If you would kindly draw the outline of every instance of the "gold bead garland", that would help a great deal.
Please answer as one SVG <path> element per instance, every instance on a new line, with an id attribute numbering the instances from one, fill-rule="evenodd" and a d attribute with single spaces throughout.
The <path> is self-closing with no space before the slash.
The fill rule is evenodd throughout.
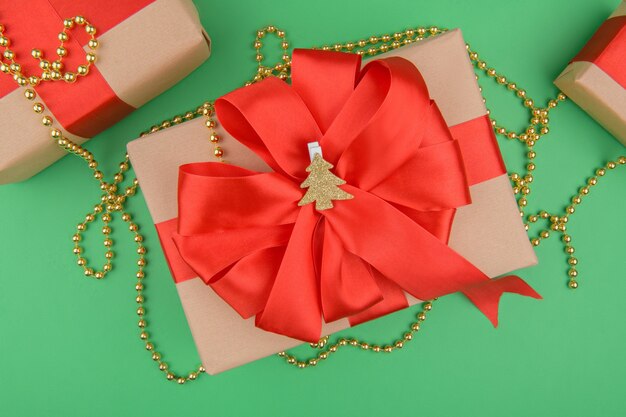
<path id="1" fill-rule="evenodd" d="M 112 214 L 123 210 L 126 200 L 135 193 L 138 186 L 136 178 L 121 194 L 118 189 L 129 166 L 128 153 L 120 164 L 117 172 L 110 183 L 105 182 L 93 155 L 81 146 L 66 138 L 60 129 L 53 128 L 54 122 L 50 116 L 44 114 L 41 124 L 51 128 L 50 134 L 60 147 L 83 158 L 88 164 L 103 193 L 100 201 L 77 227 L 77 231 L 72 238 L 78 265 L 82 267 L 85 275 L 101 279 L 112 269 L 113 243 L 110 237 Z M 528 162 L 524 176 L 513 172 L 510 176 L 522 217 L 526 206 L 535 167 L 536 152 L 534 147 L 541 137 L 549 132 L 548 112 L 566 98 L 561 92 L 543 108 L 537 107 L 522 89 L 491 68 L 467 45 L 468 54 L 477 69 L 484 72 L 518 96 L 531 113 L 530 123 L 523 133 L 509 131 L 492 120 L 495 132 L 510 139 L 517 139 L 526 145 Z M 91 38 L 88 44 L 93 51 L 99 46 L 95 37 L 96 29 L 80 16 L 64 20 L 64 29 L 59 35 L 60 45 L 57 51 L 58 59 L 51 63 L 45 60 L 41 51 L 32 50 L 33 57 L 40 60 L 41 76 L 26 76 L 21 73 L 21 67 L 15 60 L 15 53 L 8 49 L 10 42 L 4 35 L 4 26 L 0 24 L 0 46 L 5 48 L 0 66 L 0 72 L 11 74 L 19 86 L 36 86 L 42 81 L 56 81 L 75 82 L 78 77 L 88 75 L 90 65 L 96 61 L 95 51 L 86 54 L 86 64 L 79 66 L 76 73 L 63 72 L 62 58 L 68 54 L 63 45 L 69 38 L 68 31 L 77 26 L 84 26 Z M 178 375 L 172 372 L 150 339 L 147 328 L 144 291 L 146 252 L 138 225 L 132 221 L 129 213 L 122 213 L 122 219 L 133 234 L 137 249 L 136 296 L 139 336 L 151 356 L 168 380 L 182 384 L 195 380 L 206 370 L 201 366 L 185 375 Z M 253 46 L 256 52 L 257 71 L 253 79 L 243 85 L 249 85 L 270 76 L 276 76 L 284 80 L 289 79 L 291 62 L 287 52 L 289 45 L 285 38 L 285 32 L 273 26 L 268 26 L 258 31 Z M 314 358 L 302 361 L 284 351 L 277 355 L 284 358 L 286 362 L 300 368 L 315 366 L 343 346 L 353 346 L 365 350 L 388 353 L 403 347 L 405 343 L 411 340 L 432 307 L 432 302 L 424 302 L 416 320 L 402 337 L 389 344 L 373 344 L 355 339 L 340 338 L 335 344 L 328 345 L 328 335 L 312 346 L 320 350 Z M 578 205 L 606 172 L 626 163 L 626 157 L 621 156 L 598 170 L 572 199 L 572 203 L 563 215 L 552 215 L 545 211 L 529 216 L 526 230 L 540 219 L 549 219 L 552 231 L 562 233 L 569 266 L 569 288 L 578 287 L 576 266 L 579 261 L 575 257 L 570 235 L 565 234 L 566 224 Z M 317 49 L 342 51 L 372 56 L 448 31 L 435 27 L 417 27 L 391 35 L 385 34 L 342 44 L 327 45 Z M 220 138 L 215 129 L 217 122 L 213 117 L 214 109 L 213 102 L 206 102 L 195 109 L 153 126 L 140 136 L 144 136 L 204 115 L 215 159 L 223 162 L 224 150 L 219 146 Z M 80 245 L 82 234 L 99 214 L 103 222 L 102 232 L 104 236 L 105 262 L 101 270 L 96 271 L 88 265 Z M 268 34 L 274 34 L 281 40 L 282 62 L 272 66 L 263 66 L 262 39 Z M 544 229 L 530 242 L 535 246 L 550 236 L 550 231 Z M 29 88 L 24 93 L 26 99 L 33 101 L 36 97 L 35 91 Z M 45 110 L 43 104 L 37 102 L 33 104 L 33 111 L 42 114 Z"/>

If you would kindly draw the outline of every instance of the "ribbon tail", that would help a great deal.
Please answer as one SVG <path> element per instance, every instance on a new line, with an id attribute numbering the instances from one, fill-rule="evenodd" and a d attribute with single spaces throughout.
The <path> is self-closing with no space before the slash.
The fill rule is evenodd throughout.
<path id="1" fill-rule="evenodd" d="M 532 287 L 519 277 L 512 275 L 494 279 L 463 289 L 462 292 L 491 322 L 495 328 L 498 326 L 498 312 L 500 299 L 503 293 L 513 293 L 537 299 L 542 299 L 541 295 L 535 291 Z"/>

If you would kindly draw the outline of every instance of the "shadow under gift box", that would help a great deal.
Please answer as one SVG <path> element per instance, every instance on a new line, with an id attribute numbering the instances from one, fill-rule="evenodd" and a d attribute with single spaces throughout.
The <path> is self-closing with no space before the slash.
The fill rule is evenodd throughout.
<path id="1" fill-rule="evenodd" d="M 454 136 L 456 131 L 466 137 L 465 144 L 461 146 L 464 157 L 477 164 L 489 150 L 472 146 L 472 131 L 466 130 L 476 128 L 488 143 L 493 143 L 491 159 L 499 161 L 487 177 L 469 173 L 472 204 L 458 209 L 452 227 L 449 245 L 491 277 L 536 264 L 537 260 L 527 237 L 495 139 L 465 46 L 459 29 L 383 54 L 378 57 L 400 56 L 409 60 L 417 66 L 426 82 L 432 99 L 435 100 Z M 190 269 L 179 256 L 170 235 L 176 230 L 178 169 L 180 165 L 194 162 L 215 161 L 204 118 L 199 118 L 128 143 L 128 151 L 171 268 L 191 278 L 178 282 L 176 286 L 202 362 L 208 373 L 214 374 L 298 345 L 301 341 L 261 330 L 254 326 L 254 318 L 244 320 Z M 269 171 L 269 167 L 257 156 L 221 128 L 219 121 L 217 129 L 227 162 L 257 171 Z M 323 325 L 323 334 L 328 334 L 350 327 L 347 318 Z M 409 305 L 419 301 L 408 295 Z M 219 256 L 219 247 L 216 252 L 207 256 Z"/>
<path id="2" fill-rule="evenodd" d="M 626 146 L 626 1 L 623 1 L 598 30 L 580 52 L 557 78 L 553 83 L 621 142 Z"/>
<path id="3" fill-rule="evenodd" d="M 31 57 L 31 48 L 43 50 L 45 59 L 53 60 L 59 43 L 58 34 L 63 28 L 63 19 L 82 14 L 97 30 L 98 48 L 96 52 L 98 59 L 86 77 L 80 77 L 73 85 L 64 82 L 42 83 L 36 87 L 37 98 L 32 102 L 24 98 L 25 87 L 19 87 L 9 74 L 0 74 L 0 184 L 25 180 L 65 155 L 50 136 L 50 128 L 42 125 L 42 116 L 50 116 L 66 137 L 80 144 L 117 122 L 134 110 L 180 81 L 207 59 L 210 53 L 210 40 L 200 23 L 197 11 L 191 0 L 126 0 L 119 2 L 80 0 L 29 0 L 27 8 L 21 1 L 0 0 L 0 8 L 6 36 L 12 40 L 11 46 L 26 75 L 42 73 L 37 61 Z M 87 45 L 89 38 L 79 25 L 69 33 L 70 39 L 65 45 L 69 52 L 63 60 L 66 70 L 75 71 L 77 67 L 85 62 L 85 55 L 81 50 L 90 51 Z M 34 102 L 42 102 L 47 110 L 39 115 L 32 110 Z"/>

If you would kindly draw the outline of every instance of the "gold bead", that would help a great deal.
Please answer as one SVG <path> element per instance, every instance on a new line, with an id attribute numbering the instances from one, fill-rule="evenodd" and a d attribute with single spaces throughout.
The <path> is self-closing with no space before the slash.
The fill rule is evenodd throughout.
<path id="1" fill-rule="evenodd" d="M 66 82 L 70 83 L 74 83 L 76 80 L 76 74 L 75 74 L 71 72 L 66 72 L 63 77 Z"/>
<path id="2" fill-rule="evenodd" d="M 610 161 L 610 163 L 609 161 L 606 165 L 606 167 L 609 169 L 614 169 L 616 166 L 615 162 Z"/>
<path id="3" fill-rule="evenodd" d="M 137 315 L 142 316 L 145 314 L 145 309 L 143 307 L 139 307 L 136 312 L 137 312 Z"/>
<path id="4" fill-rule="evenodd" d="M 48 126 L 48 127 L 52 125 L 53 121 L 52 121 L 51 117 L 48 116 L 44 116 L 42 119 L 42 123 L 44 126 Z"/>
<path id="5" fill-rule="evenodd" d="M 82 253 L 82 249 L 79 247 L 74 247 L 73 249 L 73 253 L 77 255 L 81 254 Z"/>
<path id="6" fill-rule="evenodd" d="M 150 350 L 150 351 L 154 349 L 154 345 L 150 342 L 147 342 L 145 346 L 146 350 Z"/>
<path id="7" fill-rule="evenodd" d="M 223 152 L 222 148 L 218 147 L 217 146 L 214 150 L 214 155 L 217 157 L 222 157 L 224 152 Z"/>
<path id="8" fill-rule="evenodd" d="M 89 67 L 85 65 L 80 65 L 79 67 L 78 65 L 77 71 L 78 75 L 84 76 L 88 74 L 89 70 Z"/>
<path id="9" fill-rule="evenodd" d="M 206 372 L 206 370 L 204 366 L 200 365 L 198 368 L 198 372 L 202 373 Z"/>
<path id="10" fill-rule="evenodd" d="M 74 25 L 74 20 L 72 19 L 65 19 L 63 22 L 65 28 L 69 29 L 73 27 Z"/>
<path id="11" fill-rule="evenodd" d="M 159 365 L 159 369 L 162 371 L 164 371 L 168 369 L 168 364 L 164 362 L 161 362 Z"/>
<path id="12" fill-rule="evenodd" d="M 540 242 L 540 240 L 536 238 L 532 238 L 534 239 L 531 239 L 531 244 L 534 246 L 539 246 Z"/>
<path id="13" fill-rule="evenodd" d="M 0 46 L 5 47 L 11 46 L 10 45 L 10 40 L 4 36 L 0 36 Z"/>
<path id="14" fill-rule="evenodd" d="M 96 279 L 101 279 L 105 276 L 104 275 L 102 272 L 98 271 L 97 273 L 96 271 L 94 275 Z"/>
<path id="15" fill-rule="evenodd" d="M 372 346 L 372 350 L 375 352 L 379 352 L 381 351 L 381 347 L 377 345 L 373 345 L 375 346 Z"/>
<path id="16" fill-rule="evenodd" d="M 577 265 L 578 261 L 576 257 L 575 259 L 575 257 L 573 257 L 573 256 L 568 259 L 568 264 L 573 266 L 576 265 Z"/>
<path id="17" fill-rule="evenodd" d="M 80 257 L 77 260 L 77 264 L 80 266 L 84 266 L 86 264 L 86 260 L 84 258 Z"/>
<path id="18" fill-rule="evenodd" d="M 212 133 L 210 136 L 210 141 L 213 143 L 217 143 L 220 139 L 219 135 L 215 133 Z"/>
<path id="19" fill-rule="evenodd" d="M 33 106 L 33 110 L 37 113 L 42 113 L 44 111 L 44 107 L 42 103 L 35 103 Z"/>
<path id="20" fill-rule="evenodd" d="M 563 235 L 563 241 L 566 243 L 570 243 L 571 241 L 571 236 L 567 235 Z"/>
<path id="21" fill-rule="evenodd" d="M 545 230 L 540 233 L 541 238 L 544 238 L 545 239 L 549 237 L 549 232 Z"/>
<path id="22" fill-rule="evenodd" d="M 143 328 L 145 328 L 147 324 L 147 323 L 145 319 L 140 319 L 138 322 L 138 327 Z"/>
<path id="23" fill-rule="evenodd" d="M 86 24 L 85 30 L 88 34 L 93 35 L 97 34 L 96 33 L 96 28 L 93 26 L 88 24 L 87 26 Z"/>
<path id="24" fill-rule="evenodd" d="M 92 64 L 96 62 L 96 56 L 94 53 L 90 52 L 86 54 L 86 59 L 88 63 Z"/>
<path id="25" fill-rule="evenodd" d="M 74 18 L 74 22 L 79 25 L 84 25 L 86 22 L 84 17 L 79 15 Z"/>
<path id="26" fill-rule="evenodd" d="M 407 342 L 408 341 L 412 340 L 413 336 L 413 334 L 409 332 L 408 332 L 404 334 L 404 338 Z"/>
<path id="27" fill-rule="evenodd" d="M 33 100 L 36 96 L 36 94 L 34 90 L 30 89 L 26 89 L 24 92 L 24 96 L 29 100 Z"/>
<path id="28" fill-rule="evenodd" d="M 107 251 L 105 254 L 105 258 L 108 259 L 112 259 L 114 257 L 114 253 L 111 251 Z"/>
<path id="29" fill-rule="evenodd" d="M 592 186 L 596 185 L 598 180 L 597 179 L 596 177 L 592 177 L 588 179 L 588 184 Z"/>
<path id="30" fill-rule="evenodd" d="M 111 247 L 113 243 L 112 239 L 108 238 L 104 239 L 103 243 L 105 247 Z"/>
<path id="31" fill-rule="evenodd" d="M 620 156 L 618 159 L 618 163 L 624 165 L 622 164 L 626 164 L 626 156 Z"/>
<path id="32" fill-rule="evenodd" d="M 575 250 L 572 246 L 566 246 L 565 251 L 566 253 L 571 255 L 572 254 L 576 251 Z"/>
<path id="33" fill-rule="evenodd" d="M 180 384 L 184 384 L 186 381 L 186 379 L 182 377 L 180 377 L 177 379 L 177 383 Z"/>
<path id="34" fill-rule="evenodd" d="M 567 213 L 569 214 L 573 214 L 575 212 L 575 208 L 572 206 L 568 206 L 566 209 Z"/>
<path id="35" fill-rule="evenodd" d="M 570 289 L 577 289 L 578 287 L 578 283 L 574 280 L 570 280 L 568 285 Z"/>
<path id="36" fill-rule="evenodd" d="M 140 258 L 139 260 L 138 258 L 137 265 L 141 267 L 142 267 L 146 265 L 147 261 L 146 262 L 145 258 Z"/>
<path id="37" fill-rule="evenodd" d="M 606 170 L 602 168 L 601 168 L 596 171 L 596 175 L 600 176 L 604 176 L 606 172 Z"/>
<path id="38" fill-rule="evenodd" d="M 198 375 L 196 372 L 192 372 L 188 375 L 188 379 L 191 380 L 196 380 Z"/>
<path id="39" fill-rule="evenodd" d="M 94 274 L 94 270 L 91 268 L 86 268 L 84 272 L 85 276 L 92 276 Z"/>
<path id="40" fill-rule="evenodd" d="M 420 321 L 424 321 L 426 318 L 426 314 L 423 312 L 421 312 L 417 314 L 417 319 Z"/>
<path id="41" fill-rule="evenodd" d="M 576 269 L 572 267 L 572 268 L 569 269 L 568 274 L 571 278 L 577 277 L 578 273 Z"/>
<path id="42" fill-rule="evenodd" d="M 67 51 L 66 48 L 62 47 L 58 47 L 60 48 L 57 48 L 56 52 L 59 57 L 63 57 L 67 55 Z"/>
<path id="43" fill-rule="evenodd" d="M 146 276 L 145 275 L 144 271 L 138 271 L 136 274 L 136 278 L 141 279 L 142 279 Z M 138 285 L 140 285 L 139 283 Z"/>
<path id="44" fill-rule="evenodd" d="M 143 330 L 140 334 L 140 339 L 144 340 L 148 339 L 148 333 L 144 331 Z"/>
<path id="45" fill-rule="evenodd" d="M 423 309 L 427 311 L 433 310 L 432 309 L 432 303 L 430 302 L 426 302 L 425 304 L 424 302 Z"/>
<path id="46" fill-rule="evenodd" d="M 415 331 L 419 331 L 420 329 L 420 325 L 417 323 L 413 323 L 411 327 L 412 330 Z"/>
<path id="47" fill-rule="evenodd" d="M 138 295 L 136 298 L 136 302 L 140 304 L 144 302 L 144 298 L 143 295 Z"/>
<path id="48" fill-rule="evenodd" d="M 175 379 L 175 375 L 172 373 L 168 372 L 166 375 L 167 380 L 171 380 L 170 381 Z"/>

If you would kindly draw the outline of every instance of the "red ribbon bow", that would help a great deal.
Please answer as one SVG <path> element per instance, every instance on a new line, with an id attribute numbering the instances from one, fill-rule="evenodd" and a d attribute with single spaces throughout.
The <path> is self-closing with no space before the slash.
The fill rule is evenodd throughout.
<path id="1" fill-rule="evenodd" d="M 512 276 L 492 280 L 446 244 L 455 208 L 471 203 L 460 148 L 452 137 L 418 70 L 408 61 L 398 57 L 370 62 L 361 72 L 359 55 L 296 49 L 293 56 L 292 86 L 274 77 L 238 90 L 216 100 L 216 112 L 225 129 L 261 157 L 274 172 L 259 173 L 223 163 L 198 163 L 181 166 L 179 181 L 179 222 L 175 242 L 183 258 L 203 280 L 244 318 L 256 316 L 256 327 L 310 342 L 319 340 L 323 318 L 327 323 L 347 316 L 353 325 L 407 306 L 405 291 L 423 301 L 462 290 L 496 326 L 498 301 L 504 291 L 540 298 L 522 279 Z M 335 166 L 334 173 L 348 183 L 340 187 L 355 198 L 336 202 L 331 210 L 315 211 L 315 204 L 297 206 L 305 191 L 300 188 L 310 161 L 306 143 L 319 141 L 325 159 Z"/>

